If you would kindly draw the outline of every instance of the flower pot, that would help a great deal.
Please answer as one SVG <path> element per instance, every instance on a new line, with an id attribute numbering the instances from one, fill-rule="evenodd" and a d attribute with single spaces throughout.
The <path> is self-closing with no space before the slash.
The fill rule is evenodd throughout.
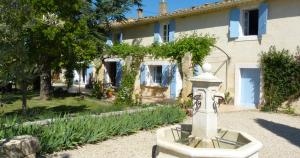
<path id="1" fill-rule="evenodd" d="M 113 92 L 112 91 L 108 91 L 107 93 L 107 97 L 110 98 L 113 96 Z"/>

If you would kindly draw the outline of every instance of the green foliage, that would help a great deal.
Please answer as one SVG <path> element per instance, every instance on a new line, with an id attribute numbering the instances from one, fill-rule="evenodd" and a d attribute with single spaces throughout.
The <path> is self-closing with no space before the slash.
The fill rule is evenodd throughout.
<path id="1" fill-rule="evenodd" d="M 209 35 L 207 35 L 195 34 L 197 33 L 188 36 L 186 35 L 176 40 L 175 42 L 165 43 L 161 45 L 155 44 L 150 47 L 147 51 L 151 53 L 153 56 L 163 58 L 170 58 L 175 60 L 180 63 L 183 56 L 187 53 L 191 53 L 192 57 L 192 62 L 195 64 L 199 64 L 201 65 L 204 59 L 210 52 L 213 45 L 215 44 L 216 40 L 215 38 Z"/>
<path id="2" fill-rule="evenodd" d="M 0 139 L 5 138 L 10 138 L 14 136 L 29 134 L 38 137 L 42 147 L 42 153 L 49 153 L 66 149 L 70 149 L 88 143 L 94 143 L 108 139 L 114 136 L 128 135 L 134 133 L 138 130 L 147 130 L 155 128 L 162 125 L 177 123 L 182 121 L 185 116 L 184 112 L 178 107 L 160 107 L 152 111 L 143 111 L 131 114 L 125 114 L 114 116 L 101 117 L 85 116 L 74 118 L 64 117 L 59 119 L 47 126 L 31 125 L 32 126 L 16 125 L 11 121 L 1 119 L 0 121 L 2 126 L 6 128 L 0 128 Z"/>
<path id="3" fill-rule="evenodd" d="M 101 81 L 99 82 L 95 82 L 93 83 L 92 96 L 97 97 L 95 98 L 101 99 L 101 98 L 103 95 L 103 91 L 102 82 Z"/>
<path id="4" fill-rule="evenodd" d="M 115 1 L 105 0 L 88 1 L 80 0 L 0 0 L 0 27 L 1 39 L 0 48 L 8 52 L 10 51 L 18 52 L 21 57 L 28 58 L 28 62 L 38 68 L 38 72 L 41 77 L 41 94 L 45 98 L 49 98 L 51 83 L 51 69 L 56 69 L 64 68 L 68 70 L 66 76 L 69 87 L 72 83 L 72 79 L 73 75 L 71 71 L 77 68 L 86 66 L 95 58 L 101 56 L 104 46 L 105 35 L 108 29 L 107 22 L 114 20 L 119 21 L 125 19 L 124 14 L 134 5 L 141 6 L 141 0 L 113 0 Z M 8 48 L 14 48 L 8 51 Z"/>
<path id="5" fill-rule="evenodd" d="M 32 26 L 32 21 L 29 20 L 33 17 L 30 11 L 32 10 L 32 6 L 30 5 L 28 0 L 4 0 L 0 2 L 0 35 L 1 33 L 0 42 L 0 77 L 0 81 L 5 84 L 12 81 L 16 82 L 21 88 L 23 95 L 22 101 L 23 113 L 25 115 L 27 106 L 26 99 L 27 90 L 29 85 L 33 80 L 37 76 L 38 68 L 31 56 L 30 51 L 27 46 L 27 33 L 28 27 Z"/>
<path id="6" fill-rule="evenodd" d="M 127 106 L 131 106 L 136 105 L 133 99 L 133 95 L 135 80 L 137 73 L 137 71 L 131 70 L 127 70 L 124 66 L 123 71 L 122 78 L 120 87 L 119 88 L 115 102 L 116 105 Z"/>
<path id="7" fill-rule="evenodd" d="M 216 40 L 215 38 L 209 35 L 193 34 L 188 36 L 184 36 L 178 39 L 174 42 L 165 43 L 161 44 L 154 43 L 153 45 L 147 47 L 136 45 L 131 45 L 124 43 L 116 45 L 107 50 L 111 54 L 116 55 L 124 58 L 129 56 L 136 57 L 141 61 L 145 55 L 151 55 L 157 58 L 170 58 L 177 61 L 177 62 L 181 62 L 181 60 L 186 53 L 192 53 L 192 60 L 194 64 L 202 64 L 204 59 L 210 52 L 213 45 L 215 44 Z"/>
<path id="8" fill-rule="evenodd" d="M 263 52 L 261 55 L 261 59 L 260 61 L 263 75 L 264 85 L 263 84 L 265 104 L 262 110 L 269 111 L 277 111 L 284 101 L 287 101 L 292 95 L 299 94 L 300 84 L 300 63 L 288 50 L 284 50 L 278 51 L 273 45 L 268 52 Z"/>
<path id="9" fill-rule="evenodd" d="M 131 45 L 124 43 L 122 44 L 117 44 L 110 48 L 108 48 L 110 54 L 112 55 L 116 55 L 124 59 L 128 58 L 129 57 L 131 58 L 129 62 L 126 63 L 122 70 L 122 78 L 120 86 L 117 93 L 117 97 L 115 101 L 115 105 L 120 106 L 135 106 L 140 104 L 140 102 L 136 100 L 134 102 L 133 95 L 135 79 L 138 73 L 140 65 L 144 58 L 148 49 L 146 47 L 135 45 Z"/>
<path id="10" fill-rule="evenodd" d="M 224 102 L 225 104 L 229 104 L 232 103 L 233 98 L 231 97 L 230 92 L 225 92 L 224 96 L 225 94 L 224 98 Z"/>
<path id="11" fill-rule="evenodd" d="M 210 52 L 212 47 L 216 41 L 214 37 L 207 35 L 202 35 L 194 34 L 189 36 L 184 36 L 178 39 L 174 42 L 159 44 L 155 43 L 152 45 L 147 47 L 138 45 L 130 45 L 126 43 L 118 44 L 111 47 L 107 47 L 107 52 L 111 55 L 115 55 L 119 57 L 126 58 L 131 57 L 130 61 L 129 61 L 123 70 L 123 74 L 122 78 L 121 85 L 118 92 L 116 102 L 117 105 L 128 104 L 130 105 L 135 103 L 132 98 L 134 85 L 136 76 L 140 65 L 146 55 L 151 55 L 156 58 L 168 58 L 172 60 L 176 60 L 180 64 L 183 57 L 186 53 L 192 53 L 192 60 L 194 64 L 202 64 L 204 59 Z M 131 69 L 125 68 L 127 67 Z"/>
<path id="12" fill-rule="evenodd" d="M 183 109 L 188 109 L 193 108 L 193 102 L 191 98 L 187 99 L 189 100 L 184 100 L 183 102 L 179 102 L 177 103 L 179 106 L 180 107 Z"/>

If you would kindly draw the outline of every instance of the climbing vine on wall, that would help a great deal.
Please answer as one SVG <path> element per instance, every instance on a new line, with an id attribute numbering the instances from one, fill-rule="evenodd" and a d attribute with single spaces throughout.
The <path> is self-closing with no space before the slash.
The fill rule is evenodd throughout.
<path id="1" fill-rule="evenodd" d="M 149 47 L 148 50 L 151 54 L 152 55 L 156 57 L 166 58 L 170 58 L 175 60 L 180 63 L 182 59 L 186 53 L 190 53 L 192 56 L 192 60 L 193 64 L 199 64 L 201 65 L 204 59 L 210 52 L 213 45 L 215 44 L 216 40 L 213 36 L 207 35 L 203 35 L 193 34 L 189 36 L 185 35 L 181 38 L 175 41 L 176 42 L 166 43 L 161 45 L 155 44 Z"/>
<path id="2" fill-rule="evenodd" d="M 115 45 L 107 49 L 107 53 L 110 55 L 117 56 L 126 60 L 126 64 L 123 70 L 123 75 L 121 83 L 117 96 L 116 103 L 119 104 L 125 103 L 128 104 L 132 103 L 132 97 L 134 86 L 135 81 L 134 80 L 139 70 L 140 65 L 146 55 L 150 55 L 156 58 L 166 58 L 174 60 L 178 63 L 180 68 L 181 63 L 182 59 L 186 53 L 190 53 L 192 57 L 193 64 L 199 64 L 201 65 L 205 57 L 209 54 L 213 46 L 217 40 L 212 36 L 208 35 L 194 34 L 191 35 L 185 35 L 173 42 L 165 43 L 161 44 L 155 43 L 150 46 L 131 45 L 124 43 Z M 134 81 L 128 81 L 132 79 Z"/>
<path id="3" fill-rule="evenodd" d="M 114 45 L 113 47 L 109 48 L 109 54 L 111 55 L 115 55 L 122 58 L 127 61 L 126 62 L 126 63 L 122 70 L 122 78 L 120 86 L 118 91 L 116 100 L 115 101 L 115 105 L 121 106 L 122 105 L 135 105 L 139 104 L 139 102 L 135 100 L 134 101 L 132 96 L 134 89 L 135 79 L 138 73 L 139 67 L 143 59 L 146 54 L 146 47 L 139 46 L 135 45 L 129 45 L 125 43 L 122 44 Z"/>

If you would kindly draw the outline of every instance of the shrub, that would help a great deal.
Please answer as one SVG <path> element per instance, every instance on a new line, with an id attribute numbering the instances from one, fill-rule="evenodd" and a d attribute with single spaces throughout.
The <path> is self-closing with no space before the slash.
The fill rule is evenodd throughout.
<path id="1" fill-rule="evenodd" d="M 290 54 L 288 50 L 284 50 L 278 51 L 274 46 L 270 48 L 268 52 L 264 52 L 261 54 L 261 58 L 260 62 L 262 70 L 264 83 L 263 87 L 264 93 L 265 104 L 262 110 L 269 111 L 277 111 L 284 101 L 288 100 L 292 96 L 299 93 L 300 85 L 300 64 L 298 60 L 294 56 Z"/>
<path id="2" fill-rule="evenodd" d="M 113 136 L 129 135 L 137 131 L 142 129 L 146 130 L 155 128 L 162 125 L 170 124 L 180 122 L 184 119 L 185 115 L 181 109 L 177 107 L 160 107 L 152 111 L 148 110 L 130 114 L 126 114 L 115 116 L 100 117 L 90 116 L 85 116 L 74 118 L 64 117 L 59 119 L 47 126 L 43 126 L 35 125 L 27 126 L 21 125 L 19 126 L 15 125 L 11 125 L 11 122 L 5 124 L 4 120 L 0 120 L 2 125 L 6 124 L 10 127 L 0 128 L 0 139 L 5 138 L 10 138 L 14 136 L 27 134 L 32 135 L 38 137 L 42 147 L 42 153 L 49 153 L 66 149 L 75 148 L 76 146 L 88 143 L 93 143 L 101 141 L 108 139 Z"/>
<path id="3" fill-rule="evenodd" d="M 91 93 L 92 91 L 92 96 L 97 98 L 100 99 L 101 99 L 103 95 L 103 90 L 102 83 L 100 80 L 99 82 L 97 81 L 93 83 L 92 88 L 93 86 Z"/>
<path id="4" fill-rule="evenodd" d="M 226 104 L 227 105 L 232 103 L 233 99 L 231 96 L 230 92 L 225 92 L 224 97 L 224 104 Z"/>
<path id="5" fill-rule="evenodd" d="M 117 96 L 115 101 L 115 105 L 128 106 L 137 105 L 140 103 L 133 100 L 133 92 L 134 88 L 135 80 L 137 73 L 135 70 L 127 70 L 125 65 L 125 67 L 123 69 L 123 74 L 120 87 L 117 93 Z"/>

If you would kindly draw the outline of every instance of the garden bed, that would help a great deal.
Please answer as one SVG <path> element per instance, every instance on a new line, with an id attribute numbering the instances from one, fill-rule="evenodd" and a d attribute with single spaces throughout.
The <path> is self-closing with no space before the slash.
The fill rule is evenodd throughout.
<path id="1" fill-rule="evenodd" d="M 77 146 L 89 143 L 94 143 L 108 139 L 114 136 L 119 136 L 132 134 L 139 130 L 146 130 L 155 128 L 159 126 L 181 122 L 185 117 L 185 113 L 180 108 L 171 106 L 169 107 L 159 107 L 154 110 L 137 112 L 138 113 L 127 113 L 120 115 L 111 115 L 104 117 L 87 116 L 71 118 L 66 117 L 58 119 L 46 126 L 34 125 L 28 125 L 12 126 L 4 130 L 2 127 L 0 130 L 0 139 L 5 138 L 10 138 L 19 135 L 31 135 L 38 138 L 42 147 L 41 153 L 51 153 L 55 151 L 76 148 Z"/>

